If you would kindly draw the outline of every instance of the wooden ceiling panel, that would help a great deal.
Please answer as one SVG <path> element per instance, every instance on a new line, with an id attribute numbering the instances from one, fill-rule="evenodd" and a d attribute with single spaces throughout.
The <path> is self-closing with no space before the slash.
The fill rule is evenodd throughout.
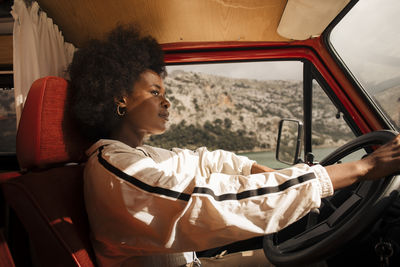
<path id="1" fill-rule="evenodd" d="M 63 32 L 65 39 L 78 47 L 91 38 L 102 38 L 104 34 L 112 29 L 119 23 L 135 23 L 146 33 L 153 35 L 161 43 L 167 43 L 201 41 L 288 41 L 275 32 L 286 4 L 286 0 L 146 0 L 120 0 L 116 1 L 102 0 L 38 0 L 39 5 L 55 22 Z"/>

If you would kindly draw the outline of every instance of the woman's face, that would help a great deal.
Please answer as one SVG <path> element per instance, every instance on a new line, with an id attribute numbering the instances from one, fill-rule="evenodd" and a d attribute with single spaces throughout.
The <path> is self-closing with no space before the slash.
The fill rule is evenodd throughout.
<path id="1" fill-rule="evenodd" d="M 135 132 L 147 135 L 150 134 L 162 134 L 166 129 L 166 125 L 169 115 L 168 108 L 170 107 L 170 103 L 166 98 L 164 85 L 160 76 L 151 70 L 147 70 L 141 74 L 139 80 L 134 84 L 134 88 L 132 93 L 123 99 L 126 101 L 126 113 L 124 116 L 124 123 L 128 123 L 129 129 Z"/>

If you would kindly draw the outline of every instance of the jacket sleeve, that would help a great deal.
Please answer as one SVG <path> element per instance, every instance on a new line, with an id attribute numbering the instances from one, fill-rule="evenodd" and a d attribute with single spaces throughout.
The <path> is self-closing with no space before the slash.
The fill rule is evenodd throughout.
<path id="1" fill-rule="evenodd" d="M 199 167 L 208 169 L 210 173 L 220 173 L 236 175 L 235 174 L 245 175 L 249 175 L 251 171 L 251 168 L 255 161 L 251 160 L 244 156 L 240 156 L 228 151 L 222 150 L 209 151 L 204 147 L 203 147 L 196 150 L 199 156 L 200 162 Z"/>
<path id="2" fill-rule="evenodd" d="M 215 172 L 205 176 L 196 173 L 192 175 L 176 175 L 172 172 L 167 172 L 163 166 L 164 162 L 158 163 L 150 158 L 121 151 L 109 154 L 100 151 L 91 157 L 85 169 L 85 197 L 89 218 L 96 242 L 116 246 L 120 249 L 131 251 L 132 255 L 140 255 L 202 250 L 278 231 L 302 217 L 311 210 L 320 206 L 321 198 L 333 193 L 332 185 L 325 169 L 318 165 L 311 167 L 303 164 L 279 171 L 252 175 L 230 174 Z M 220 163 L 215 165 L 208 164 L 211 169 L 224 170 L 232 168 Z M 214 154 L 208 160 L 213 159 Z"/>

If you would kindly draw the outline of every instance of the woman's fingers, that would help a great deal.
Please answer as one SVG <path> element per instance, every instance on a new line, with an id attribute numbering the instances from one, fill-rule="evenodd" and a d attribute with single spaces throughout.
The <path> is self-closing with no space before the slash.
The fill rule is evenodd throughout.
<path id="1" fill-rule="evenodd" d="M 400 134 L 391 141 L 380 147 L 363 160 L 367 163 L 367 167 L 369 170 L 364 178 L 369 180 L 376 179 L 399 172 L 400 172 Z"/>

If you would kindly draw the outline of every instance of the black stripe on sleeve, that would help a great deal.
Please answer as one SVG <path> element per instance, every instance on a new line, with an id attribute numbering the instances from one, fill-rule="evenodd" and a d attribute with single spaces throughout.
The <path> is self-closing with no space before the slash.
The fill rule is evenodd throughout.
<path id="1" fill-rule="evenodd" d="M 275 193 L 283 191 L 291 187 L 316 178 L 314 173 L 308 173 L 295 178 L 291 179 L 277 186 L 266 187 L 250 190 L 243 191 L 239 193 L 229 193 L 220 195 L 216 195 L 212 189 L 204 187 L 195 187 L 192 194 L 202 194 L 210 196 L 217 201 L 234 200 L 240 200 L 252 197 Z M 125 173 L 109 163 L 102 156 L 102 151 L 105 146 L 99 147 L 98 159 L 100 164 L 109 171 L 118 177 L 149 193 L 153 193 L 170 197 L 181 200 L 188 201 L 191 195 L 186 193 L 179 192 L 164 188 L 149 185 L 141 181 L 136 178 Z"/>
<path id="2" fill-rule="evenodd" d="M 193 193 L 200 194 L 207 194 L 213 197 L 216 201 L 233 200 L 240 200 L 256 196 L 259 196 L 283 191 L 293 186 L 310 180 L 315 178 L 315 173 L 308 173 L 303 175 L 296 178 L 291 179 L 277 186 L 265 187 L 260 188 L 251 190 L 247 190 L 239 193 L 233 193 L 223 194 L 218 196 L 214 194 L 214 193 L 211 189 L 203 187 L 195 187 Z"/>
<path id="3" fill-rule="evenodd" d="M 105 146 L 103 146 L 99 148 L 98 159 L 101 165 L 107 169 L 109 171 L 118 177 L 130 183 L 143 190 L 148 192 L 166 196 L 182 200 L 187 201 L 189 200 L 190 196 L 189 194 L 179 192 L 159 187 L 152 186 L 145 183 L 136 178 L 125 173 L 109 163 L 102 156 L 102 151 L 104 147 Z"/>

